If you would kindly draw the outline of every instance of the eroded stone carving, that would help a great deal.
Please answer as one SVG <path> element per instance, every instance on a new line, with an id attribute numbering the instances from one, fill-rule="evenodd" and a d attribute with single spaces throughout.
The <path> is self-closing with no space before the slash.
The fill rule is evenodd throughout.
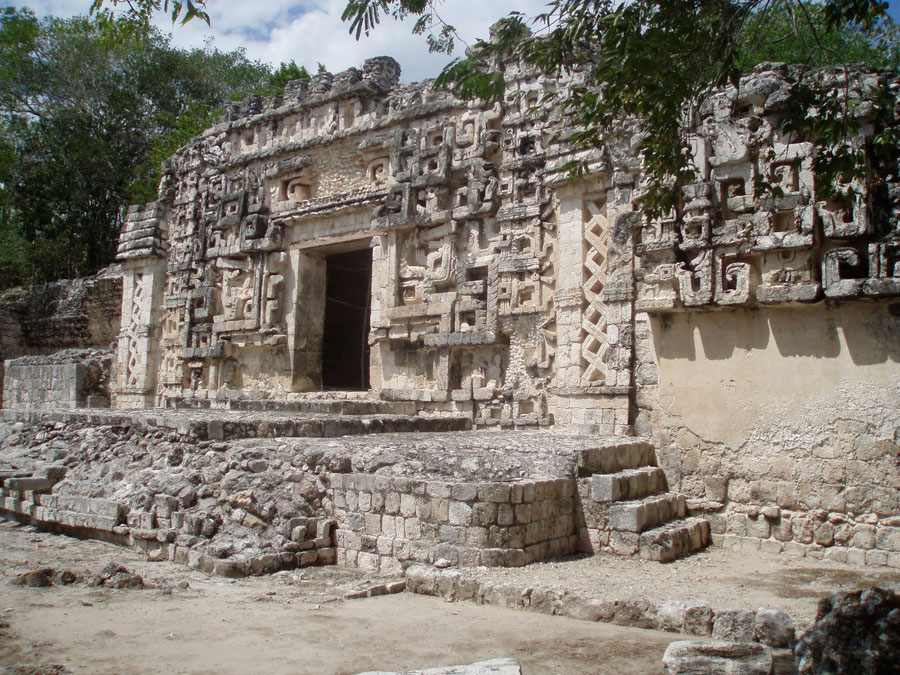
<path id="1" fill-rule="evenodd" d="M 719 93 L 701 110 L 699 128 L 688 137 L 697 179 L 680 187 L 681 205 L 661 218 L 645 215 L 640 158 L 634 155 L 640 124 L 623 121 L 621 133 L 601 150 L 576 149 L 554 139 L 567 123 L 559 108 L 539 104 L 544 93 L 580 82 L 578 73 L 556 81 L 511 63 L 503 64 L 508 85 L 504 104 L 479 107 L 423 84 L 399 85 L 399 68 L 394 60 L 380 57 L 341 74 L 319 74 L 309 83 L 291 83 L 283 97 L 249 99 L 232 107 L 225 120 L 192 141 L 167 162 L 158 203 L 133 211 L 123 231 L 119 255 L 128 262 L 118 388 L 144 392 L 146 404 L 190 400 L 207 406 L 242 396 L 284 398 L 331 387 L 327 350 L 346 349 L 346 360 L 369 363 L 357 388 L 371 388 L 387 399 L 409 401 L 433 413 L 468 413 L 478 425 L 578 425 L 608 432 L 627 431 L 634 369 L 634 314 L 900 294 L 900 247 L 896 223 L 876 224 L 864 185 L 848 203 L 822 196 L 813 172 L 814 147 L 810 140 L 782 135 L 773 121 L 790 79 L 789 67 L 769 64 L 736 87 Z M 367 280 L 360 296 L 336 295 L 341 279 L 328 273 L 349 250 Z M 860 97 L 886 76 L 827 70 L 816 75 L 824 86 L 855 86 Z M 352 338 L 330 333 L 337 314 L 364 313 Z M 587 176 L 573 183 L 564 168 L 574 159 L 587 166 Z"/>
<path id="2" fill-rule="evenodd" d="M 896 294 L 896 269 L 888 262 L 882 265 L 879 250 L 895 248 L 898 234 L 896 221 L 873 226 L 872 215 L 875 202 L 894 193 L 887 185 L 870 189 L 858 184 L 831 186 L 848 197 L 839 198 L 817 182 L 813 167 L 816 150 L 812 142 L 779 132 L 773 122 L 790 84 L 791 68 L 778 64 L 763 64 L 760 71 L 743 80 L 740 87 L 721 92 L 703 111 L 697 136 L 689 139 L 699 180 L 681 188 L 682 207 L 665 218 L 645 218 L 639 231 L 638 310 L 657 312 L 689 307 L 746 306 L 815 301 L 824 298 L 853 298 Z M 889 85 L 884 75 L 825 68 L 815 74 L 816 83 L 824 88 L 844 87 L 860 100 Z M 862 107 L 861 124 L 871 132 L 871 108 Z"/>

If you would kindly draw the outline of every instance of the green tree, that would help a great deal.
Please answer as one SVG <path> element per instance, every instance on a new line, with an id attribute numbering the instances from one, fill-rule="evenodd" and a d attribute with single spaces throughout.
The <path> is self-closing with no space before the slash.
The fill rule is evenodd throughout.
<path id="1" fill-rule="evenodd" d="M 0 14 L 0 267 L 0 286 L 31 280 L 39 281 L 92 273 L 113 259 L 118 231 L 126 204 L 154 199 L 160 176 L 160 163 L 182 144 L 213 123 L 224 105 L 251 92 L 277 90 L 281 82 L 269 66 L 248 59 L 242 50 L 223 52 L 208 44 L 202 49 L 176 50 L 148 22 L 108 17 L 38 20 L 31 11 L 7 9 Z M 289 66 L 281 68 L 281 77 L 294 72 Z"/>
<path id="2" fill-rule="evenodd" d="M 206 11 L 206 0 L 107 0 L 93 0 L 90 9 L 92 14 L 111 16 L 110 6 L 114 8 L 118 6 L 125 5 L 127 15 L 148 23 L 153 13 L 162 12 L 170 14 L 173 24 L 180 19 L 183 24 L 197 17 L 209 24 L 209 17 Z"/>
<path id="3" fill-rule="evenodd" d="M 827 25 L 826 6 L 819 4 L 796 6 L 790 2 L 781 1 L 760 6 L 749 15 L 740 36 L 738 51 L 738 66 L 742 72 L 748 72 L 759 63 L 766 61 L 802 64 L 812 67 L 846 63 L 858 63 L 877 68 L 900 70 L 900 27 L 888 17 L 866 23 L 846 22 L 837 30 L 823 30 Z"/>
<path id="4" fill-rule="evenodd" d="M 289 62 L 282 62 L 277 70 L 275 70 L 270 77 L 268 87 L 275 93 L 283 93 L 284 89 L 288 82 L 295 80 L 311 81 L 311 75 L 304 66 L 298 66 L 293 59 Z"/>
<path id="5" fill-rule="evenodd" d="M 497 101 L 504 95 L 503 64 L 509 60 L 521 60 L 549 74 L 578 71 L 586 76 L 587 85 L 553 95 L 544 104 L 557 103 L 571 117 L 569 142 L 597 147 L 604 145 L 624 118 L 637 117 L 647 122 L 640 146 L 649 183 L 645 207 L 655 214 L 678 206 L 681 185 L 695 178 L 685 136 L 707 96 L 718 87 L 739 82 L 740 75 L 757 62 L 786 56 L 801 59 L 808 65 L 844 63 L 850 58 L 869 58 L 885 47 L 892 51 L 875 65 L 897 64 L 896 26 L 885 14 L 887 4 L 878 0 L 826 0 L 819 6 L 804 0 L 549 0 L 547 12 L 534 18 L 515 12 L 495 24 L 491 41 L 478 41 L 467 50 L 467 57 L 450 62 L 437 80 L 437 85 L 455 90 L 460 96 Z M 876 96 L 876 131 L 861 148 L 857 140 L 858 123 L 849 107 L 859 102 L 829 100 L 830 94 L 802 78 L 795 83 L 782 120 L 785 127 L 804 134 L 821 144 L 816 166 L 824 186 L 846 183 L 853 177 L 871 177 L 871 161 L 876 155 L 895 152 L 900 136 L 890 100 Z M 413 32 L 426 34 L 430 50 L 451 53 L 458 38 L 455 29 L 440 18 L 435 0 L 349 0 L 342 16 L 357 39 L 373 30 L 386 15 L 398 19 L 416 16 Z"/>
<path id="6" fill-rule="evenodd" d="M 10 139 L 10 135 L 4 130 L 0 130 L 0 288 L 5 288 L 20 283 L 22 279 L 27 278 L 27 266 L 24 243 L 13 220 L 12 215 L 10 192 L 7 188 L 11 178 L 16 156 L 16 150 Z"/>

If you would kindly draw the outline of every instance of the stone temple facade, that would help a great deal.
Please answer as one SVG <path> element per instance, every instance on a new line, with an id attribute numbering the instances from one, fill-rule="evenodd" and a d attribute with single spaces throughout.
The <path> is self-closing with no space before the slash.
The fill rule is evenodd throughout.
<path id="1" fill-rule="evenodd" d="M 422 85 L 398 86 L 399 66 L 390 58 L 379 58 L 337 76 L 319 75 L 307 86 L 290 87 L 283 98 L 248 101 L 226 121 L 196 139 L 168 162 L 159 202 L 132 210 L 122 235 L 119 258 L 126 263 L 122 334 L 119 347 L 118 406 L 226 405 L 237 396 L 278 400 L 330 389 L 371 389 L 387 400 L 408 401 L 432 412 L 465 412 L 479 426 L 583 425 L 618 433 L 629 428 L 629 393 L 632 382 L 634 289 L 630 242 L 613 243 L 610 225 L 619 214 L 631 211 L 636 174 L 617 172 L 597 154 L 597 177 L 574 188 L 561 168 L 574 154 L 550 140 L 561 122 L 536 105 L 550 83 L 524 72 L 511 78 L 510 106 L 481 109 Z"/>
<path id="2" fill-rule="evenodd" d="M 334 411 L 375 410 L 467 427 L 648 439 L 638 458 L 610 461 L 628 480 L 550 487 L 533 498 L 564 505 L 541 508 L 551 549 L 517 554 L 517 564 L 560 552 L 610 547 L 629 550 L 628 536 L 611 543 L 607 515 L 557 516 L 604 493 L 607 501 L 675 490 L 687 495 L 651 507 L 707 519 L 715 541 L 739 550 L 767 550 L 900 568 L 900 182 L 897 153 L 873 161 L 870 178 L 849 201 L 829 200 L 815 180 L 811 139 L 783 133 L 775 125 L 794 71 L 786 65 L 767 63 L 699 108 L 697 132 L 688 139 L 697 171 L 695 183 L 681 187 L 680 207 L 666 217 L 649 219 L 642 205 L 647 185 L 636 149 L 642 130 L 637 122 L 623 122 L 617 139 L 604 149 L 581 150 L 564 141 L 570 122 L 543 95 L 573 84 L 506 63 L 506 100 L 494 106 L 462 101 L 425 83 L 401 85 L 398 63 L 384 56 L 344 72 L 291 83 L 283 96 L 245 100 L 166 162 L 158 201 L 130 209 L 119 243 L 122 285 L 121 326 L 108 393 L 113 409 L 153 408 L 291 413 L 329 402 Z M 866 103 L 856 107 L 861 144 L 872 130 L 877 93 L 896 104 L 900 80 L 884 72 L 817 71 L 818 84 Z M 345 533 L 352 513 L 361 525 L 383 485 L 346 477 L 330 481 L 328 509 Z M 469 527 L 483 490 L 465 488 L 472 499 L 440 519 L 441 527 Z M 399 479 L 413 520 L 429 486 Z M 239 427 L 210 422 L 197 439 L 226 442 Z M 400 537 L 394 521 L 364 536 Z M 525 439 L 516 450 L 533 443 L 549 451 L 553 441 Z M 775 193 L 759 193 L 760 179 L 777 185 Z M 586 168 L 576 180 L 568 168 L 574 160 Z M 590 476 L 582 467 L 550 476 Z M 23 372 L 3 385 L 11 392 L 28 373 Z M 645 472 L 654 489 L 634 488 Z M 644 518 L 646 503 L 628 517 Z"/>
<path id="3" fill-rule="evenodd" d="M 487 108 L 458 100 L 425 84 L 399 85 L 399 66 L 391 58 L 376 58 L 357 69 L 291 84 L 283 97 L 247 100 L 167 162 L 158 202 L 131 209 L 120 240 L 119 259 L 126 265 L 115 402 L 119 408 L 180 405 L 223 406 L 238 398 L 288 400 L 306 392 L 361 389 L 435 413 L 464 412 L 479 426 L 526 427 L 551 425 L 626 434 L 637 417 L 635 389 L 658 383 L 648 345 L 650 323 L 715 310 L 762 310 L 809 305 L 827 306 L 900 296 L 900 253 L 896 175 L 860 188 L 852 205 L 817 198 L 810 141 L 781 135 L 771 124 L 788 87 L 789 68 L 774 64 L 745 79 L 739 92 L 723 92 L 701 111 L 700 133 L 690 139 L 698 172 L 696 183 L 682 187 L 683 207 L 671 217 L 651 220 L 641 214 L 642 166 L 633 149 L 641 128 L 624 128 L 618 146 L 580 153 L 559 140 L 566 120 L 541 103 L 544 94 L 565 84 L 508 66 L 507 103 Z M 873 73 L 853 81 L 860 96 L 898 83 Z M 564 168 L 573 160 L 586 162 L 589 174 L 575 183 Z M 757 178 L 775 182 L 779 197 L 754 195 Z M 840 86 L 839 72 L 821 72 L 825 86 Z"/>

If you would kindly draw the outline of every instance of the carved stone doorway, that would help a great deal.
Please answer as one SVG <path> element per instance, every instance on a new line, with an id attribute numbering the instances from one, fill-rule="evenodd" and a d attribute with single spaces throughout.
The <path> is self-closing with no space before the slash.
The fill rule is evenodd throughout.
<path id="1" fill-rule="evenodd" d="M 369 375 L 370 351 L 368 340 L 371 299 L 372 255 L 371 249 L 365 249 L 332 254 L 325 257 L 326 275 L 326 290 L 322 352 L 322 384 L 324 390 L 367 390 L 370 384 Z"/>

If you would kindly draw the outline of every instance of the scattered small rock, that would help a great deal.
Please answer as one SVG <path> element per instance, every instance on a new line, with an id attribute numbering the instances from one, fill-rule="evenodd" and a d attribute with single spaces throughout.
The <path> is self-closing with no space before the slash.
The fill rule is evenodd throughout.
<path id="1" fill-rule="evenodd" d="M 14 584 L 31 587 L 49 587 L 54 585 L 53 578 L 55 571 L 51 568 L 43 568 L 18 575 L 13 582 Z"/>
<path id="2" fill-rule="evenodd" d="M 144 582 L 141 576 L 133 573 L 123 566 L 114 562 L 110 562 L 103 569 L 99 575 L 95 575 L 88 581 L 88 585 L 97 587 L 101 586 L 106 588 L 135 590 L 145 588 Z"/>

